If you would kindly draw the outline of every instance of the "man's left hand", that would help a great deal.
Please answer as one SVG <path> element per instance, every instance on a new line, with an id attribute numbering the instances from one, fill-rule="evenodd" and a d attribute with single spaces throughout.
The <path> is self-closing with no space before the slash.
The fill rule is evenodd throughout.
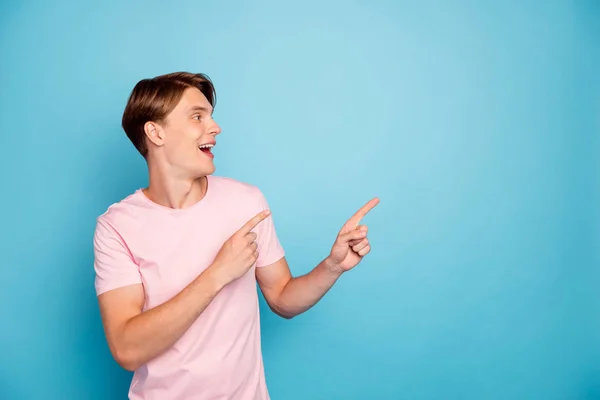
<path id="1" fill-rule="evenodd" d="M 342 273 L 354 268 L 370 251 L 371 247 L 367 237 L 368 228 L 364 225 L 359 225 L 363 217 L 380 202 L 378 198 L 373 198 L 355 213 L 344 225 L 339 232 L 335 242 L 327 259 L 327 264 L 337 272 Z"/>

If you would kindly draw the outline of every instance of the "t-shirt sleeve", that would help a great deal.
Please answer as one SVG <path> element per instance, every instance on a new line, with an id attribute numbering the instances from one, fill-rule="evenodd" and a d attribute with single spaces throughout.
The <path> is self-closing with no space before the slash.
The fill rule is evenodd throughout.
<path id="1" fill-rule="evenodd" d="M 138 266 L 135 262 L 121 235 L 107 222 L 99 218 L 97 222 L 93 240 L 94 250 L 95 286 L 97 296 L 110 290 L 129 285 L 142 283 L 141 277 Z"/>
<path id="2" fill-rule="evenodd" d="M 257 234 L 257 242 L 259 255 L 256 263 L 256 267 L 262 267 L 270 265 L 284 257 L 285 253 L 277 235 L 273 220 L 273 214 L 272 214 L 258 224 L 255 231 Z M 256 213 L 270 208 L 263 194 L 259 191 L 258 197 L 259 207 Z"/>

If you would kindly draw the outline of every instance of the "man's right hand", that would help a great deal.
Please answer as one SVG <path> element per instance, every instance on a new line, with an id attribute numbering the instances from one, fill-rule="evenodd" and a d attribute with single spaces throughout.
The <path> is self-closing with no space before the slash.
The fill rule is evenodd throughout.
<path id="1" fill-rule="evenodd" d="M 236 232 L 223 244 L 211 266 L 211 268 L 218 278 L 225 285 L 243 276 L 252 266 L 256 262 L 258 255 L 256 239 L 257 237 L 256 233 L 250 231 L 270 215 L 269 209 L 261 212 L 248 221 L 241 229 Z"/>

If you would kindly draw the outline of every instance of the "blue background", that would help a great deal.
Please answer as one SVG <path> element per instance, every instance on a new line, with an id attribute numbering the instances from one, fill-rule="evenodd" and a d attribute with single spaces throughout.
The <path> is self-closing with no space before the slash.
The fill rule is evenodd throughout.
<path id="1" fill-rule="evenodd" d="M 258 185 L 267 196 L 294 275 L 307 272 L 327 254 L 341 224 L 372 196 L 380 196 L 381 204 L 367 216 L 373 251 L 362 264 L 342 279 L 314 309 L 288 322 L 274 315 L 261 302 L 264 355 L 268 385 L 273 399 L 600 399 L 600 187 L 597 172 L 600 166 L 600 1 L 453 2 L 333 1 L 273 2 L 80 2 L 59 0 L 4 3 L 0 8 L 0 113 L 2 189 L 0 259 L 0 399 L 125 399 L 131 375 L 113 362 L 104 338 L 93 287 L 92 236 L 96 217 L 110 205 L 146 183 L 146 166 L 119 126 L 128 93 L 139 79 L 177 70 L 206 72 L 216 83 L 218 101 L 214 116 L 223 128 L 216 154 L 217 173 Z"/>

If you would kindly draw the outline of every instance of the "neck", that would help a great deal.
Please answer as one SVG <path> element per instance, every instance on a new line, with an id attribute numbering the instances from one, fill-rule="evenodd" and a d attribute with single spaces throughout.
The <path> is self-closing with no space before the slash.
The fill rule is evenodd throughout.
<path id="1" fill-rule="evenodd" d="M 156 168 L 149 164 L 149 186 L 143 190 L 144 194 L 152 201 L 163 206 L 175 209 L 180 209 L 188 207 L 200 201 L 206 193 L 207 189 L 207 178 L 204 176 L 193 178 L 178 176 L 171 176 L 163 171 Z"/>

